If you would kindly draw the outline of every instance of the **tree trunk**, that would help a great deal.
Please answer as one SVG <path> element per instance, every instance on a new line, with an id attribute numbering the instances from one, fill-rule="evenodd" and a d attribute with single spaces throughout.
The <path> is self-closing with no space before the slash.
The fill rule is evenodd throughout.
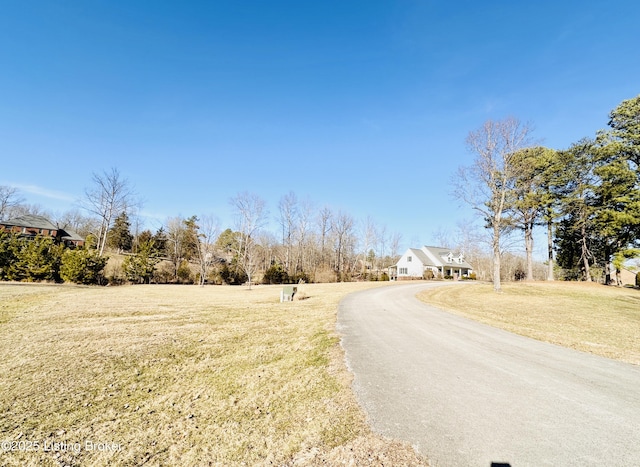
<path id="1" fill-rule="evenodd" d="M 605 241 L 605 283 L 606 285 L 610 285 L 612 281 L 611 272 L 611 248 L 608 243 L 610 242 Z"/>
<path id="2" fill-rule="evenodd" d="M 589 253 L 587 245 L 586 236 L 586 228 L 583 222 L 581 230 L 582 237 L 581 242 L 581 256 L 583 261 L 585 282 L 591 282 L 592 280 L 590 273 L 589 258 Z"/>
<path id="3" fill-rule="evenodd" d="M 551 218 L 549 218 L 547 226 L 548 253 L 548 262 L 547 281 L 554 281 L 554 269 L 553 246 L 553 241 L 552 222 Z"/>
<path id="4" fill-rule="evenodd" d="M 494 291 L 499 292 L 501 291 L 501 277 L 500 279 L 501 271 L 500 244 L 500 233 L 499 229 L 494 222 L 492 243 L 493 253 L 493 287 Z"/>
<path id="5" fill-rule="evenodd" d="M 526 281 L 534 281 L 533 272 L 533 257 L 532 253 L 534 240 L 533 239 L 533 226 L 530 222 L 525 225 L 525 239 L 526 261 Z"/>

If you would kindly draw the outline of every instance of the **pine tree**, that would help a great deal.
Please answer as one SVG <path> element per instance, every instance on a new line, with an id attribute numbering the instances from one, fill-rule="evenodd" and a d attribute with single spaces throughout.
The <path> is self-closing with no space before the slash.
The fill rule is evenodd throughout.
<path id="1" fill-rule="evenodd" d="M 115 249 L 120 253 L 124 251 L 131 251 L 133 244 L 133 237 L 130 231 L 130 223 L 129 218 L 126 212 L 123 212 L 115 218 L 113 225 L 108 234 L 108 242 L 109 247 Z"/>

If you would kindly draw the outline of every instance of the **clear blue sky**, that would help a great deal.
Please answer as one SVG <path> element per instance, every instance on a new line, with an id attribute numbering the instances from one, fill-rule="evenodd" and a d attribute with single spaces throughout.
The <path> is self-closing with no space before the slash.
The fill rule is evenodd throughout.
<path id="1" fill-rule="evenodd" d="M 20 186 L 27 201 L 55 211 L 69 210 L 90 184 L 92 173 L 117 167 L 145 200 L 144 208 L 153 229 L 169 216 L 214 214 L 231 227 L 229 198 L 245 190 L 262 196 L 275 216 L 279 198 L 289 191 L 362 219 L 370 216 L 391 231 L 402 231 L 405 246 L 429 243 L 436 229 L 452 229 L 471 214 L 450 196 L 449 180 L 458 166 L 472 162 L 465 145 L 466 135 L 488 119 L 501 119 L 511 115 L 536 125 L 535 138 L 558 150 L 606 126 L 608 113 L 621 102 L 640 93 L 640 1 L 615 1 L 363 1 L 102 1 L 4 0 L 0 5 L 0 184 Z"/>

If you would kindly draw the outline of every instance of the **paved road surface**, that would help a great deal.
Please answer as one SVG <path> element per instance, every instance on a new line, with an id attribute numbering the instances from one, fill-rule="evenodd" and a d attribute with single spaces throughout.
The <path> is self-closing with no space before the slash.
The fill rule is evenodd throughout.
<path id="1" fill-rule="evenodd" d="M 355 376 L 354 389 L 375 430 L 381 434 L 409 442 L 430 459 L 434 466 L 489 466 L 494 462 L 508 463 L 512 466 L 640 466 L 640 367 L 602 358 L 525 338 L 440 311 L 417 300 L 414 295 L 422 289 L 438 284 L 409 284 L 370 290 L 350 295 L 341 302 L 338 315 L 338 326 L 349 367 Z"/>

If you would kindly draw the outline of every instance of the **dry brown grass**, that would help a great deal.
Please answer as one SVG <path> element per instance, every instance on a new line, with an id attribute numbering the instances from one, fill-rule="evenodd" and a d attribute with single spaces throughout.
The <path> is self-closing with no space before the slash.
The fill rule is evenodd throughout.
<path id="1" fill-rule="evenodd" d="M 307 299 L 279 304 L 279 286 L 259 286 L 250 291 L 245 288 L 156 285 L 105 288 L 11 284 L 0 284 L 0 437 L 4 448 L 15 446 L 17 451 L 0 452 L 1 465 L 254 465 L 418 465 L 421 461 L 410 447 L 372 435 L 354 397 L 335 329 L 337 304 L 344 294 L 380 284 L 305 284 L 298 289 Z M 103 443 L 115 451 L 88 450 L 86 442 Z"/>
<path id="2" fill-rule="evenodd" d="M 640 364 L 640 291 L 636 289 L 609 287 L 597 284 L 569 282 L 538 282 L 534 283 L 504 283 L 502 293 L 494 293 L 491 285 L 479 283 L 461 287 L 450 287 L 426 290 L 419 295 L 422 300 L 452 312 L 516 333 L 544 341 L 635 364 Z"/>

